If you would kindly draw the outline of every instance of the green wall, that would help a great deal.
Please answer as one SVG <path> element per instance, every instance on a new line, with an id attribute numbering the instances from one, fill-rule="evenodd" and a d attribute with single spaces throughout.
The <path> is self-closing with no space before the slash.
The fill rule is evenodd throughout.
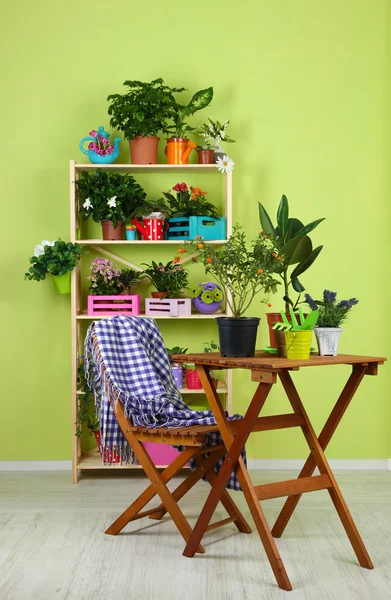
<path id="1" fill-rule="evenodd" d="M 248 234 L 258 232 L 257 201 L 262 200 L 273 214 L 282 192 L 288 195 L 294 215 L 309 221 L 324 215 L 327 220 L 316 230 L 313 240 L 326 246 L 316 264 L 302 281 L 315 296 L 325 287 L 337 290 L 342 297 L 357 296 L 360 300 L 343 333 L 340 351 L 384 355 L 388 352 L 386 320 L 389 315 L 388 246 L 390 131 L 390 51 L 387 42 L 390 32 L 389 0 L 331 0 L 321 3 L 310 0 L 198 2 L 188 3 L 181 1 L 139 3 L 119 0 L 115 3 L 37 0 L 33 3 L 23 0 L 3 5 L 1 18 L 2 92 L 0 96 L 1 111 L 2 221 L 1 251 L 2 379 L 0 434 L 0 460 L 45 460 L 71 458 L 70 368 L 70 301 L 56 294 L 49 283 L 24 282 L 23 277 L 34 245 L 44 239 L 69 238 L 68 162 L 72 158 L 82 161 L 77 142 L 93 127 L 108 125 L 106 95 L 120 91 L 124 79 L 151 79 L 161 75 L 169 85 L 186 87 L 193 91 L 213 84 L 215 91 L 213 106 L 201 117 L 231 118 L 231 135 L 239 141 L 229 149 L 236 163 L 234 174 L 235 220 L 245 223 Z M 329 449 L 329 456 L 339 458 L 384 458 L 391 455 L 389 398 L 390 372 L 386 365 L 378 378 L 367 377 Z M 316 425 L 321 426 L 349 371 L 345 367 L 303 371 L 294 376 Z M 297 431 L 254 435 L 249 445 L 250 457 L 302 457 L 307 453 Z M 200 333 L 194 324 L 183 325 L 183 339 L 197 351 L 205 339 L 217 338 L 213 323 Z M 242 411 L 253 388 L 246 372 L 235 375 L 235 410 Z M 268 402 L 268 412 L 288 409 L 280 389 L 276 389 Z M 264 321 L 259 336 L 259 345 L 267 344 Z M 262 315 L 262 306 L 256 301 L 250 313 Z M 279 301 L 273 298 L 273 309 L 281 308 Z M 178 341 L 171 329 L 170 340 Z"/>

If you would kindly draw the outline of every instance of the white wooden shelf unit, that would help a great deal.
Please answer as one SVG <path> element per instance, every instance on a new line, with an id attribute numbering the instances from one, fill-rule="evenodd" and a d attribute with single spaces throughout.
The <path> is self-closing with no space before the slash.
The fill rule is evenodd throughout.
<path id="1" fill-rule="evenodd" d="M 77 239 L 77 232 L 81 230 L 81 221 L 75 183 L 83 171 L 93 171 L 100 169 L 107 171 L 139 173 L 148 174 L 170 172 L 203 172 L 216 173 L 216 176 L 225 178 L 225 195 L 224 210 L 227 221 L 227 238 L 232 234 L 232 173 L 221 175 L 218 171 L 216 165 L 201 165 L 197 164 L 181 165 L 158 164 L 154 165 L 143 165 L 121 164 L 105 165 L 79 164 L 71 159 L 70 164 L 70 240 L 88 246 L 102 254 L 129 267 L 136 267 L 120 256 L 106 249 L 107 245 L 114 246 L 149 245 L 154 244 L 160 247 L 179 244 L 182 240 L 148 241 L 139 240 L 133 241 L 124 240 L 120 241 L 110 241 L 98 239 Z M 81 287 L 81 264 L 72 271 L 71 284 L 72 377 L 72 482 L 77 483 L 81 471 L 86 470 L 103 468 L 98 448 L 82 454 L 81 441 L 76 435 L 76 417 L 78 409 L 78 399 L 81 394 L 77 387 L 77 374 L 78 360 L 83 354 L 84 337 L 83 332 L 83 322 L 103 318 L 89 316 L 83 306 Z M 226 396 L 226 409 L 232 413 L 232 372 L 227 370 L 225 380 L 219 384 L 218 391 Z M 190 316 L 184 317 L 159 317 L 165 320 L 170 319 L 174 326 L 177 321 L 200 319 L 214 319 L 217 314 L 207 315 L 195 313 Z M 141 468 L 137 465 L 113 465 L 110 469 L 128 469 Z M 203 394 L 203 390 L 190 390 L 185 388 L 181 390 L 181 394 Z M 230 316 L 229 307 L 219 316 Z M 221 244 L 225 240 L 207 242 L 217 245 Z"/>

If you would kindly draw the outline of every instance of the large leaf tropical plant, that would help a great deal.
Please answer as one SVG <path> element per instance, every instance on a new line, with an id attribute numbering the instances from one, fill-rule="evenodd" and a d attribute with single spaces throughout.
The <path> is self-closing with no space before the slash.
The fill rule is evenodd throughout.
<path id="1" fill-rule="evenodd" d="M 290 306 L 296 308 L 299 302 L 301 294 L 305 289 L 299 278 L 314 262 L 324 246 L 313 247 L 312 242 L 308 234 L 316 228 L 325 218 L 320 218 L 305 225 L 298 219 L 289 217 L 289 206 L 287 197 L 283 194 L 277 212 L 277 222 L 275 226 L 263 205 L 259 202 L 259 212 L 260 220 L 263 231 L 261 235 L 270 238 L 275 247 L 275 257 L 279 262 L 279 275 L 283 281 L 285 308 L 287 313 Z M 290 296 L 291 289 L 298 293 L 295 303 Z"/>

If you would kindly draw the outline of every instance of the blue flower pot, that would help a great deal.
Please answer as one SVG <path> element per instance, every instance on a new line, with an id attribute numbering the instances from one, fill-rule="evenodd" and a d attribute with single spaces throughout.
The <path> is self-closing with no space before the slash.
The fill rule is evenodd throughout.
<path id="1" fill-rule="evenodd" d="M 137 230 L 130 230 L 126 229 L 126 239 L 129 240 L 136 240 L 136 238 Z"/>

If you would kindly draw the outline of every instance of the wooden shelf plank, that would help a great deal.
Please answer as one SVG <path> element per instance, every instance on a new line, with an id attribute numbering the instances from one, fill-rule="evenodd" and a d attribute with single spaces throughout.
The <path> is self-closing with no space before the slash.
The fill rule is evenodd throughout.
<path id="1" fill-rule="evenodd" d="M 185 171 L 195 171 L 218 172 L 216 164 L 189 164 L 183 165 L 161 164 L 110 164 L 106 165 L 88 164 L 81 164 L 75 163 L 75 170 L 80 171 L 92 171 L 102 169 L 106 171 L 135 171 L 144 172 Z"/>
<path id="2" fill-rule="evenodd" d="M 113 240 L 91 239 L 83 239 L 77 240 L 78 243 L 84 245 L 98 245 L 96 246 L 105 245 L 132 245 L 139 244 L 144 245 L 148 244 L 163 245 L 178 245 L 185 242 L 190 240 L 184 240 L 179 238 L 175 240 Z M 211 245 L 218 245 L 226 243 L 227 240 L 207 240 L 207 243 Z"/>
<path id="3" fill-rule="evenodd" d="M 213 319 L 217 316 L 222 317 L 230 316 L 225 313 L 214 313 L 212 314 L 193 314 L 189 316 L 180 316 L 176 317 L 168 316 L 159 316 L 155 315 L 154 317 L 148 317 L 158 320 L 171 320 L 173 321 L 185 319 L 187 320 L 208 319 Z M 95 320 L 104 318 L 108 318 L 107 316 L 101 317 L 103 316 L 93 316 L 83 313 L 76 316 L 76 320 Z M 141 314 L 140 317 L 146 317 L 146 314 Z M 114 313 L 112 317 L 116 316 Z"/>
<path id="4" fill-rule="evenodd" d="M 103 466 L 100 454 L 98 448 L 96 448 L 80 456 L 77 466 L 78 471 L 85 470 L 89 470 L 104 469 L 108 472 L 115 470 L 121 470 L 125 469 L 129 470 L 142 469 L 141 465 L 136 464 L 128 465 L 114 464 L 110 466 Z M 166 468 L 168 465 L 163 464 L 161 465 L 157 465 L 158 468 Z"/>

